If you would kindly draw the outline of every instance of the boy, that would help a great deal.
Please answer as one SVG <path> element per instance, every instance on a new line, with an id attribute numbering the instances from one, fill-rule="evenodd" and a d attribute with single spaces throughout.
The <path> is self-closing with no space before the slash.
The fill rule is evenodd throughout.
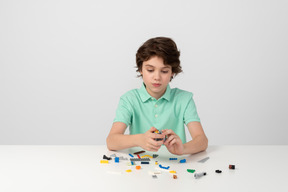
<path id="1" fill-rule="evenodd" d="M 178 73 L 182 72 L 179 58 L 180 54 L 175 43 L 172 39 L 164 37 L 157 37 L 148 40 L 139 48 L 136 54 L 137 71 L 143 79 L 143 84 L 141 88 L 132 90 L 121 96 L 112 127 L 106 141 L 109 150 L 119 150 L 137 146 L 149 151 L 157 152 L 163 143 L 166 146 L 169 152 L 176 155 L 191 154 L 206 150 L 208 145 L 208 141 L 200 122 L 193 99 L 192 93 L 176 88 L 170 89 L 169 83 Z M 192 138 L 190 142 L 186 142 L 186 138 L 184 124 L 187 126 Z M 129 125 L 130 135 L 123 134 Z M 162 134 L 153 133 L 158 130 L 162 131 Z"/>

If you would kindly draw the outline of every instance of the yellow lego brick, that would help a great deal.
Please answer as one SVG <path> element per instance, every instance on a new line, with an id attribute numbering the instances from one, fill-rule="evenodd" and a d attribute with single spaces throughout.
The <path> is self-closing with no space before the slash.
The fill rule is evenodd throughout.
<path id="1" fill-rule="evenodd" d="M 153 158 L 152 156 L 148 155 L 145 155 L 143 156 L 140 157 L 142 158 L 146 157 Z"/>
<path id="2" fill-rule="evenodd" d="M 101 160 L 100 163 L 103 164 L 108 164 L 110 162 L 107 160 Z"/>
<path id="3" fill-rule="evenodd" d="M 126 172 L 133 172 L 131 171 L 133 170 L 130 169 L 126 170 Z"/>
<path id="4" fill-rule="evenodd" d="M 168 172 L 174 174 L 177 172 L 173 170 L 172 170 Z"/>

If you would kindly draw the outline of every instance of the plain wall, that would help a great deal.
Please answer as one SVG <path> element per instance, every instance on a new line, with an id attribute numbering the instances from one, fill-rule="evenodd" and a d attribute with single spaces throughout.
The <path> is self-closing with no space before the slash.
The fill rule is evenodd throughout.
<path id="1" fill-rule="evenodd" d="M 194 98 L 203 127 L 209 139 L 209 145 L 236 144 L 288 144 L 287 134 L 288 94 L 288 0 L 262 0 L 180 1 L 163 0 L 155 1 L 149 0 L 143 1 L 125 0 L 119 1 L 63 0 L 40 1 L 36 0 L 0 0 L 0 144 L 104 144 L 112 124 L 120 96 L 129 90 L 140 87 L 142 81 L 137 76 L 135 65 L 135 52 L 147 39 L 158 36 L 167 36 L 175 40 L 181 52 L 181 61 L 184 72 L 178 75 L 171 83 L 171 87 L 177 87 L 194 93 Z"/>

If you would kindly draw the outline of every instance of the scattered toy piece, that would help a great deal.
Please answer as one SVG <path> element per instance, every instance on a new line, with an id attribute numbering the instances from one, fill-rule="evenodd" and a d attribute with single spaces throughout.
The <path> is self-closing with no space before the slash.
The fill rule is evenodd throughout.
<path id="1" fill-rule="evenodd" d="M 149 162 L 146 162 L 142 161 L 141 164 L 149 164 Z"/>
<path id="2" fill-rule="evenodd" d="M 125 157 L 125 158 L 122 156 L 118 158 L 121 160 L 127 160 L 129 159 Z"/>
<path id="3" fill-rule="evenodd" d="M 141 166 L 137 165 L 136 168 L 138 170 L 142 169 L 141 168 Z"/>
<path id="4" fill-rule="evenodd" d="M 103 164 L 108 164 L 110 162 L 107 160 L 101 160 L 100 163 Z"/>
<path id="5" fill-rule="evenodd" d="M 186 163 L 186 159 L 183 159 L 178 162 L 180 163 Z"/>
<path id="6" fill-rule="evenodd" d="M 173 179 L 177 179 L 177 175 L 173 175 Z"/>
<path id="7" fill-rule="evenodd" d="M 229 169 L 235 169 L 235 165 L 229 165 Z"/>
<path id="8" fill-rule="evenodd" d="M 129 157 L 130 155 L 133 159 L 134 156 L 133 155 L 129 153 Z"/>
<path id="9" fill-rule="evenodd" d="M 148 155 L 145 155 L 143 156 L 140 157 L 142 158 L 146 157 L 153 158 L 152 156 Z"/>
<path id="10" fill-rule="evenodd" d="M 187 169 L 187 172 L 192 173 L 196 172 L 195 171 L 194 169 Z"/>
<path id="11" fill-rule="evenodd" d="M 177 158 L 169 158 L 169 160 L 177 160 Z"/>
<path id="12" fill-rule="evenodd" d="M 197 179 L 201 177 L 206 175 L 206 172 L 203 172 L 199 173 L 195 173 L 194 175 L 195 179 Z"/>
<path id="13" fill-rule="evenodd" d="M 130 169 L 126 170 L 126 172 L 133 172 L 131 171 L 133 170 Z"/>
<path id="14" fill-rule="evenodd" d="M 109 160 L 113 159 L 111 157 L 107 157 L 106 155 L 103 155 L 103 159 Z"/>
<path id="15" fill-rule="evenodd" d="M 114 161 L 115 159 L 115 163 L 119 163 L 119 157 L 115 157 Z"/>
<path id="16" fill-rule="evenodd" d="M 152 178 L 157 179 L 158 178 L 157 175 L 152 175 Z"/>
<path id="17" fill-rule="evenodd" d="M 198 162 L 203 163 L 204 163 L 210 158 L 208 157 L 207 157 L 203 159 L 198 161 Z"/>
<path id="18" fill-rule="evenodd" d="M 169 172 L 169 173 L 176 174 L 176 171 L 172 170 L 170 171 Z"/>
<path id="19" fill-rule="evenodd" d="M 141 159 L 140 155 L 138 153 L 137 155 L 138 159 Z"/>
<path id="20" fill-rule="evenodd" d="M 160 164 L 159 163 L 159 167 L 163 169 L 167 169 L 167 170 L 171 167 L 169 166 L 165 167 Z"/>
<path id="21" fill-rule="evenodd" d="M 137 158 L 130 158 L 130 161 L 150 161 L 150 158 L 139 158 L 141 159 Z"/>
<path id="22" fill-rule="evenodd" d="M 156 158 L 160 155 L 155 154 L 153 154 L 153 158 Z"/>
<path id="23" fill-rule="evenodd" d="M 133 154 L 137 155 L 143 153 L 145 153 L 145 151 L 141 150 L 143 151 L 139 151 L 134 153 Z"/>
<path id="24" fill-rule="evenodd" d="M 158 165 L 158 161 L 155 161 L 155 165 Z"/>
<path id="25" fill-rule="evenodd" d="M 152 175 L 161 174 L 161 171 L 149 171 L 148 173 Z"/>
<path id="26" fill-rule="evenodd" d="M 220 170 L 215 170 L 216 173 L 222 173 L 222 171 Z"/>

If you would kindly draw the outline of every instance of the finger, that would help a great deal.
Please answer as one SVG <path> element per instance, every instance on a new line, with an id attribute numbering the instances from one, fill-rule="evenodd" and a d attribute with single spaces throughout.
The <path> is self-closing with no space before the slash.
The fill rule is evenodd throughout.
<path id="1" fill-rule="evenodd" d="M 165 135 L 164 134 L 160 134 L 154 133 L 152 137 L 155 139 L 164 139 L 165 137 Z"/>
<path id="2" fill-rule="evenodd" d="M 166 139 L 166 143 L 167 141 L 168 143 L 172 141 L 171 140 L 175 138 L 175 135 L 171 135 L 167 137 L 169 138 Z"/>
<path id="3" fill-rule="evenodd" d="M 169 142 L 169 146 L 171 146 L 177 143 L 177 140 L 175 138 L 173 139 Z"/>
<path id="4" fill-rule="evenodd" d="M 176 135 L 176 134 L 173 130 L 169 129 L 165 130 L 162 132 L 162 133 L 166 135 Z"/>
<path id="5" fill-rule="evenodd" d="M 152 132 L 158 130 L 154 127 L 151 127 L 150 130 Z"/>

